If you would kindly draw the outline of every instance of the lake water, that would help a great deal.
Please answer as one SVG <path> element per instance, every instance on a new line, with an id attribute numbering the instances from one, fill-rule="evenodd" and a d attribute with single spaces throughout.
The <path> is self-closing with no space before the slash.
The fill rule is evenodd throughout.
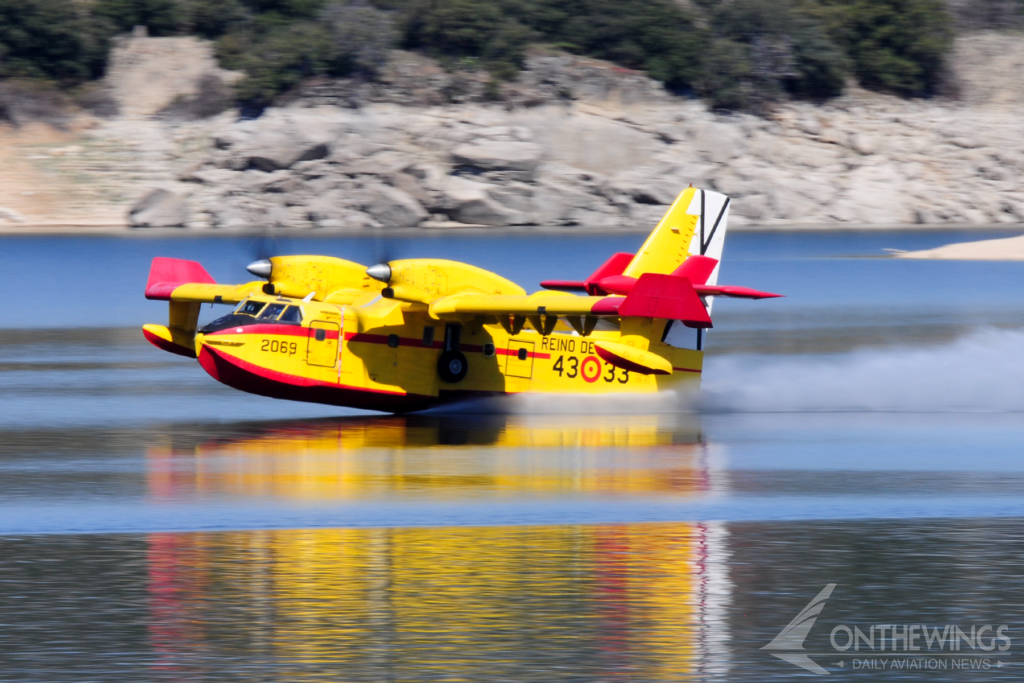
<path id="1" fill-rule="evenodd" d="M 1018 680 L 1024 647 L 1024 264 L 885 259 L 885 249 L 919 249 L 1006 233 L 909 232 L 737 233 L 727 243 L 720 281 L 786 294 L 785 300 L 716 300 L 700 400 L 683 404 L 669 395 L 613 405 L 599 399 L 526 397 L 404 418 L 278 401 L 237 393 L 214 382 L 192 361 L 160 352 L 141 339 L 140 324 L 165 321 L 165 305 L 142 298 L 149 260 L 158 255 L 200 260 L 219 282 L 243 281 L 255 252 L 324 253 L 369 264 L 381 258 L 440 257 L 473 262 L 532 288 L 543 278 L 583 278 L 612 252 L 637 249 L 642 235 L 439 235 L 411 238 L 281 238 L 266 245 L 249 238 L 2 238 L 0 267 L 14 287 L 0 314 L 0 681 L 384 681 L 565 681 L 790 680 L 820 674 L 888 680 Z M 817 596 L 828 594 L 804 640 L 762 650 Z"/>

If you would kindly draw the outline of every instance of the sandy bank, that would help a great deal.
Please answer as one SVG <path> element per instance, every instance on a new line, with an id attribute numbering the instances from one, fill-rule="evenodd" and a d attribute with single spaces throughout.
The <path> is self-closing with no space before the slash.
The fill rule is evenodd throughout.
<path id="1" fill-rule="evenodd" d="M 945 245 L 934 249 L 910 252 L 896 252 L 892 255 L 897 258 L 918 259 L 975 260 L 1010 261 L 1024 261 L 1024 235 L 1013 237 Z"/>

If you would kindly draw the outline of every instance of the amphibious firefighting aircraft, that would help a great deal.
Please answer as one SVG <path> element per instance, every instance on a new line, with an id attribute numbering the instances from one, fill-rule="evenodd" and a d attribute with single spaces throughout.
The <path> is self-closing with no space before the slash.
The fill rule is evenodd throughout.
<path id="1" fill-rule="evenodd" d="M 246 269 L 261 280 L 240 285 L 217 284 L 198 262 L 155 257 L 145 292 L 148 299 L 169 301 L 169 324 L 143 326 L 146 339 L 163 350 L 193 358 L 216 380 L 240 390 L 271 397 L 393 412 L 414 411 L 472 397 L 526 392 L 607 394 L 640 393 L 699 386 L 703 358 L 702 333 L 713 325 L 709 314 L 715 295 L 756 299 L 780 296 L 747 288 L 716 285 L 731 201 L 722 194 L 690 187 L 681 193 L 636 254 L 615 253 L 585 281 L 543 281 L 544 290 L 531 294 L 501 276 L 464 263 L 435 259 L 397 260 L 368 267 L 328 256 L 282 256 L 254 261 Z M 235 311 L 196 330 L 201 303 L 236 304 Z"/>

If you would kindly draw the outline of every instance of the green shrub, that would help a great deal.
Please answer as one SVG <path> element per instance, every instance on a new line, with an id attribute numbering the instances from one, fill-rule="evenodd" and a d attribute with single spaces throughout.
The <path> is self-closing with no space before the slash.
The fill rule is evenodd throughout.
<path id="1" fill-rule="evenodd" d="M 304 79 L 319 75 L 342 76 L 358 73 L 371 78 L 386 62 L 387 52 L 393 45 L 396 34 L 388 14 L 359 0 L 347 2 L 333 2 L 321 8 L 314 20 L 294 20 L 275 13 L 262 14 L 219 39 L 217 45 L 218 58 L 224 67 L 245 72 L 246 76 L 237 86 L 238 99 L 246 107 L 258 110 L 269 105 L 278 96 L 295 87 Z"/>
<path id="2" fill-rule="evenodd" d="M 784 77 L 784 87 L 790 94 L 813 99 L 825 99 L 841 95 L 847 75 L 850 71 L 850 60 L 836 42 L 829 37 L 823 24 L 812 16 L 796 13 L 793 17 L 789 32 L 793 55 L 792 74 Z"/>
<path id="3" fill-rule="evenodd" d="M 420 49 L 446 61 L 455 61 L 465 58 L 477 58 L 497 77 L 508 79 L 515 76 L 521 66 L 525 48 L 532 37 L 530 32 L 520 23 L 506 16 L 493 0 L 413 0 L 400 9 L 403 46 L 412 49 Z"/>
<path id="4" fill-rule="evenodd" d="M 867 88 L 887 91 L 906 96 L 933 94 L 939 84 L 944 58 L 952 46 L 951 18 L 941 0 L 827 0 L 836 13 L 834 32 L 852 60 L 854 72 L 862 85 Z"/>
<path id="5" fill-rule="evenodd" d="M 704 56 L 701 70 L 696 81 L 697 90 L 705 99 L 712 108 L 727 110 L 755 109 L 755 103 L 759 104 L 763 96 L 755 92 L 752 80 L 753 69 L 749 60 L 749 50 L 747 45 L 728 38 L 717 38 L 712 40 Z"/>
<path id="6" fill-rule="evenodd" d="M 689 12 L 671 0 L 497 0 L 505 14 L 531 29 L 546 42 L 560 44 L 575 52 L 613 61 L 630 68 L 648 70 L 653 77 L 663 81 L 670 87 L 680 89 L 690 88 L 694 84 L 707 40 L 705 32 L 699 30 Z"/>
<path id="7" fill-rule="evenodd" d="M 855 75 L 865 87 L 911 96 L 936 93 L 952 43 L 951 15 L 941 0 L 689 0 L 690 5 L 673 0 L 0 0 L 0 78 L 44 79 L 62 86 L 80 84 L 103 75 L 111 36 L 144 24 L 154 36 L 195 34 L 216 40 L 221 65 L 247 74 L 237 86 L 239 100 L 260 109 L 307 77 L 321 75 L 374 77 L 386 63 L 389 49 L 396 44 L 430 54 L 453 68 L 487 68 L 495 82 L 514 78 L 521 67 L 528 44 L 537 41 L 646 72 L 677 92 L 699 94 L 717 109 L 762 111 L 784 97 L 822 99 L 840 95 L 847 76 Z M 960 25 L 1009 26 L 1021 21 L 1024 0 L 947 0 Z"/>
<path id="8" fill-rule="evenodd" d="M 188 30 L 204 38 L 213 39 L 223 35 L 246 20 L 249 16 L 249 11 L 240 0 L 189 0 L 186 12 Z"/>
<path id="9" fill-rule="evenodd" d="M 147 26 L 149 35 L 156 36 L 178 35 L 185 28 L 187 20 L 187 6 L 180 0 L 96 0 L 92 10 L 94 14 L 105 19 L 119 32 L 128 32 L 135 26 Z"/>
<path id="10" fill-rule="evenodd" d="M 274 14 L 286 17 L 301 18 L 314 18 L 326 3 L 326 0 L 242 0 L 243 4 L 254 14 Z"/>
<path id="11" fill-rule="evenodd" d="M 227 68 L 244 72 L 247 76 L 235 86 L 240 102 L 259 109 L 267 106 L 280 94 L 298 85 L 303 79 L 324 73 L 329 52 L 327 36 L 323 28 L 314 22 L 278 22 L 227 34 L 218 41 L 217 51 L 221 64 Z"/>
<path id="12" fill-rule="evenodd" d="M 850 63 L 821 19 L 786 0 L 701 0 L 700 5 L 708 17 L 714 39 L 702 65 L 699 93 L 718 109 L 764 110 L 772 103 L 788 95 L 816 99 L 823 99 L 841 94 Z"/>
<path id="13" fill-rule="evenodd" d="M 101 76 L 105 68 L 112 28 L 100 18 L 90 14 L 82 5 L 61 0 L 0 0 L 0 78 L 18 77 L 40 79 L 52 79 L 65 84 L 74 84 Z"/>
<path id="14" fill-rule="evenodd" d="M 319 19 L 326 31 L 329 45 L 327 72 L 334 76 L 354 73 L 373 78 L 387 62 L 390 51 L 398 41 L 397 34 L 389 14 L 371 6 L 363 0 L 353 0 L 349 2 L 330 2 L 320 11 Z"/>

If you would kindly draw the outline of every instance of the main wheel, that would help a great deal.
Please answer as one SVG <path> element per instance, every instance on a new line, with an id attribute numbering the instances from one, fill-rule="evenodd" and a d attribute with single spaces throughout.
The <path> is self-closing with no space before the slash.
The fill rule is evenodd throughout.
<path id="1" fill-rule="evenodd" d="M 456 383 L 462 380 L 466 375 L 468 371 L 468 365 L 466 357 L 460 352 L 451 350 L 443 352 L 439 358 L 437 367 L 440 378 L 444 381 L 450 383 Z"/>

